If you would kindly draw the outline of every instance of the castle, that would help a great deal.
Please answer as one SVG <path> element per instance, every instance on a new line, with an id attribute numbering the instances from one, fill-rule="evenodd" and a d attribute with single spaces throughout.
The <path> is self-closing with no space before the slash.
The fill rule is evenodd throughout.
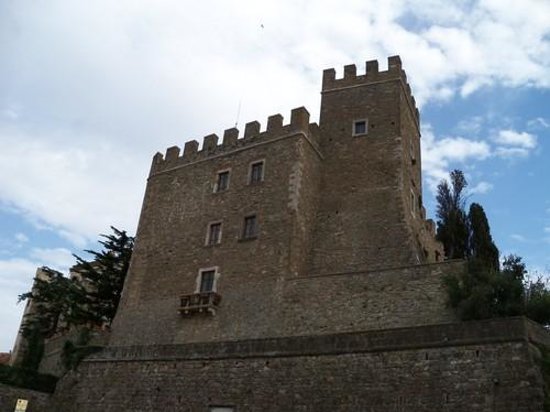
<path id="1" fill-rule="evenodd" d="M 447 306 L 442 276 L 463 271 L 463 261 L 442 261 L 442 247 L 435 239 L 434 222 L 426 219 L 422 198 L 419 113 L 398 56 L 388 58 L 388 69 L 380 72 L 377 61 L 367 61 L 365 74 L 357 74 L 355 65 L 345 66 L 343 78 L 336 78 L 334 69 L 324 70 L 319 125 L 311 123 L 306 108 L 293 109 L 288 124 L 279 113 L 269 117 L 264 132 L 258 122 L 247 123 L 242 137 L 236 128 L 226 130 L 221 141 L 215 134 L 204 137 L 201 150 L 197 141 L 186 142 L 183 152 L 176 146 L 154 156 L 145 194 L 132 261 L 107 348 L 91 356 L 61 380 L 51 402 L 52 410 L 97 411 L 145 410 L 218 411 L 541 411 L 544 395 L 536 345 L 550 343 L 542 328 L 522 318 L 461 323 Z"/>

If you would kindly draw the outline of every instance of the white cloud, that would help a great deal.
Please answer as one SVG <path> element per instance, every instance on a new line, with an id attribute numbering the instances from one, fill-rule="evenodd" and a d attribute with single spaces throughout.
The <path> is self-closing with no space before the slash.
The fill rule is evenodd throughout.
<path id="1" fill-rule="evenodd" d="M 20 324 L 22 313 L 24 307 L 23 303 L 17 304 L 17 299 L 19 295 L 30 290 L 37 267 L 37 263 L 30 260 L 18 258 L 13 258 L 5 260 L 0 260 L 0 302 L 3 302 L 0 306 L 0 323 L 4 331 L 0 336 L 0 351 L 7 351 L 12 349 L 16 334 Z"/>
<path id="2" fill-rule="evenodd" d="M 0 153 L 0 201 L 6 202 L 39 227 L 54 229 L 81 248 L 84 238 L 91 241 L 97 239 L 97 235 L 113 225 L 133 231 L 137 222 L 139 207 L 145 180 L 145 174 L 150 160 L 145 156 L 137 156 L 119 149 L 115 150 L 111 147 L 96 147 L 90 148 L 88 142 L 80 143 L 80 147 L 67 147 L 55 144 L 49 136 L 41 139 L 23 135 L 0 135 L 3 149 Z"/>
<path id="3" fill-rule="evenodd" d="M 550 226 L 546 227 L 544 229 L 545 234 L 546 233 L 550 233 Z"/>
<path id="4" fill-rule="evenodd" d="M 485 194 L 492 190 L 493 189 L 493 185 L 492 184 L 488 182 L 484 181 L 480 182 L 476 185 L 468 189 L 468 193 L 471 194 Z"/>
<path id="5" fill-rule="evenodd" d="M 457 128 L 460 132 L 477 135 L 481 130 L 484 123 L 484 118 L 481 116 L 473 116 L 473 117 L 459 121 Z"/>
<path id="6" fill-rule="evenodd" d="M 33 248 L 30 253 L 30 257 L 36 261 L 40 262 L 40 266 L 46 266 L 64 273 L 68 273 L 69 268 L 74 265 L 76 261 L 72 254 L 68 249 L 62 248 Z"/>
<path id="7" fill-rule="evenodd" d="M 0 16 L 1 54 L 0 87 L 3 91 L 0 121 L 0 177 L 0 199 L 36 223 L 55 230 L 79 247 L 112 224 L 129 229 L 135 227 L 147 168 L 154 151 L 233 126 L 241 102 L 239 124 L 256 119 L 264 122 L 268 115 L 279 112 L 286 114 L 294 107 L 305 105 L 316 119 L 321 69 L 335 66 L 340 73 L 342 65 L 379 57 L 383 69 L 386 55 L 400 53 L 419 104 L 469 94 L 483 86 L 496 84 L 550 87 L 549 3 L 534 0 L 520 5 L 508 1 L 450 2 L 444 6 L 433 0 L 354 1 L 336 9 L 330 1 L 241 2 L 237 5 L 220 1 L 194 5 L 193 10 L 178 1 L 147 2 L 101 0 L 84 5 L 66 0 L 56 0 L 42 4 L 15 3 Z M 433 162 L 427 168 L 439 177 L 447 162 L 485 158 L 488 149 L 486 142 L 450 136 L 436 143 L 427 157 Z M 498 156 L 523 155 L 520 150 L 499 149 Z M 418 21 L 418 27 L 406 24 L 408 20 Z"/>
<path id="8" fill-rule="evenodd" d="M 29 241 L 29 240 L 28 236 L 23 233 L 19 232 L 20 233 L 16 233 L 14 237 L 17 242 L 21 243 L 25 243 Z"/>
<path id="9" fill-rule="evenodd" d="M 526 237 L 522 235 L 518 234 L 513 234 L 509 236 L 511 239 L 518 242 L 522 242 L 522 243 L 527 241 Z"/>
<path id="10" fill-rule="evenodd" d="M 550 128 L 550 123 L 547 119 L 540 117 L 536 117 L 538 118 L 531 119 L 527 122 L 527 126 L 528 128 L 536 130 Z"/>
<path id="11" fill-rule="evenodd" d="M 4 109 L 0 110 L 0 115 L 4 117 L 9 120 L 15 120 L 19 118 L 19 114 L 13 109 L 9 108 Z"/>
<path id="12" fill-rule="evenodd" d="M 434 132 L 429 124 L 423 125 L 422 146 L 422 153 L 423 173 L 432 191 L 441 180 L 448 176 L 449 169 L 451 164 L 462 163 L 487 159 L 491 154 L 491 149 L 489 144 L 481 140 L 472 140 L 461 137 L 445 137 L 440 139 L 436 139 Z M 480 190 L 489 189 L 488 184 L 481 182 Z"/>
<path id="13" fill-rule="evenodd" d="M 525 148 L 518 147 L 510 148 L 503 147 L 499 147 L 495 149 L 495 155 L 499 157 L 506 158 L 510 159 L 520 157 L 527 157 L 529 154 L 529 150 Z"/>
<path id="14" fill-rule="evenodd" d="M 537 138 L 535 135 L 525 132 L 519 132 L 512 130 L 500 130 L 497 135 L 494 136 L 493 139 L 497 144 L 508 146 L 514 146 L 526 149 L 534 149 L 537 145 Z"/>

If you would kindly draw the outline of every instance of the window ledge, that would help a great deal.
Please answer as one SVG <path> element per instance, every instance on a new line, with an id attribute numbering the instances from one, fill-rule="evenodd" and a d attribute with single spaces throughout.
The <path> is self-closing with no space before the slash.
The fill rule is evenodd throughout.
<path id="1" fill-rule="evenodd" d="M 219 243 L 209 244 L 203 245 L 204 248 L 212 248 L 219 247 L 221 244 L 221 242 L 217 242 Z"/>
<path id="2" fill-rule="evenodd" d="M 253 241 L 258 239 L 258 235 L 254 235 L 256 236 L 252 236 L 244 238 L 239 238 L 238 241 L 240 242 L 244 242 Z"/>

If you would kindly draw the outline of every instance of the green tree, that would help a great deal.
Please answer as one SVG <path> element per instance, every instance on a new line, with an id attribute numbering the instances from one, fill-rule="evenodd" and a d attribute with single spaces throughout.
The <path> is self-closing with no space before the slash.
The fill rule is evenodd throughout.
<path id="1" fill-rule="evenodd" d="M 104 247 L 100 252 L 85 250 L 94 258 L 88 261 L 75 255 L 78 264 L 72 269 L 77 273 L 75 277 L 70 278 L 57 271 L 44 267 L 45 279 L 36 278 L 32 290 L 19 296 L 19 301 L 32 298 L 34 309 L 24 321 L 23 334 L 31 344 L 24 358 L 28 358 L 27 363 L 36 369 L 40 362 L 43 341 L 61 328 L 84 327 L 110 325 L 116 313 L 133 249 L 134 239 L 125 232 L 112 227 L 113 234 L 100 236 L 105 239 L 98 242 Z M 85 346 L 85 342 L 78 342 L 78 346 Z"/>
<path id="2" fill-rule="evenodd" d="M 33 311 L 25 320 L 23 327 L 23 334 L 25 337 L 34 336 L 37 332 L 44 338 L 50 337 L 57 330 L 60 318 L 68 326 L 82 323 L 86 316 L 82 309 L 81 302 L 85 300 L 85 293 L 79 285 L 58 271 L 45 267 L 41 267 L 44 278 L 38 277 L 35 278 L 32 290 L 19 296 L 19 301 L 21 301 L 32 298 L 33 304 Z"/>
<path id="3" fill-rule="evenodd" d="M 464 191 L 467 186 L 467 182 L 462 171 L 458 170 L 453 170 L 450 174 L 450 186 L 447 180 L 442 180 L 437 187 L 437 207 L 436 214 L 438 219 L 437 228 L 437 240 L 441 241 L 444 247 L 445 255 L 448 259 L 455 259 L 466 258 L 468 255 L 468 243 L 469 237 L 467 216 L 465 210 L 465 202 Z"/>
<path id="4" fill-rule="evenodd" d="M 496 317 L 524 315 L 544 325 L 550 325 L 550 289 L 540 276 L 535 282 L 526 278 L 526 267 L 521 257 L 510 255 L 505 257 L 501 269 L 499 262 L 499 251 L 492 238 L 488 220 L 482 206 L 475 202 L 470 205 L 468 214 L 465 213 L 466 200 L 464 194 L 467 182 L 461 170 L 453 170 L 450 174 L 450 183 L 443 179 L 437 188 L 437 214 L 438 220 L 437 239 L 443 243 L 447 259 L 460 258 L 468 260 L 467 271 L 457 276 L 448 276 L 443 279 L 447 287 L 450 306 L 454 307 L 462 320 L 482 319 Z"/>
<path id="5" fill-rule="evenodd" d="M 105 323 L 110 324 L 116 314 L 122 291 L 126 274 L 128 270 L 133 249 L 134 239 L 125 232 L 111 227 L 114 233 L 110 235 L 101 235 L 105 240 L 99 242 L 103 245 L 103 250 L 99 252 L 89 250 L 85 251 L 93 256 L 93 260 L 87 261 L 76 255 L 77 263 L 76 267 L 78 274 L 82 277 L 81 287 L 85 289 L 85 306 L 89 322 L 100 324 Z"/>
<path id="6" fill-rule="evenodd" d="M 525 288 L 524 292 L 525 298 L 525 312 L 526 316 L 535 321 L 546 326 L 550 325 L 550 290 L 548 287 L 548 283 L 544 281 L 542 276 L 539 276 L 535 281 L 530 280 L 525 283 Z"/>
<path id="7" fill-rule="evenodd" d="M 491 236 L 488 220 L 482 206 L 477 203 L 472 203 L 470 206 L 468 216 L 469 240 L 468 244 L 469 248 L 468 254 L 471 259 L 476 259 L 482 266 L 491 271 L 499 271 L 499 252 Z"/>
<path id="8" fill-rule="evenodd" d="M 496 272 L 493 285 L 495 308 L 494 315 L 498 317 L 509 316 L 513 316 L 525 314 L 524 285 L 524 279 L 526 272 L 526 268 L 521 257 L 514 255 L 509 255 L 504 258 L 501 272 Z"/>

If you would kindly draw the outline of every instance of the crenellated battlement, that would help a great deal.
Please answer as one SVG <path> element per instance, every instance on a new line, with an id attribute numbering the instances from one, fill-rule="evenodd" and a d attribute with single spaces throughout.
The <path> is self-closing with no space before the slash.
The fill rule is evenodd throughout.
<path id="1" fill-rule="evenodd" d="M 225 130 L 221 141 L 217 134 L 211 134 L 204 137 L 200 151 L 197 139 L 186 142 L 182 154 L 180 147 L 176 146 L 169 147 L 164 155 L 157 152 L 153 158 L 150 175 L 179 166 L 244 149 L 275 140 L 296 135 L 302 135 L 317 149 L 318 124 L 309 122 L 310 114 L 303 106 L 291 111 L 290 123 L 285 125 L 283 116 L 279 113 L 268 117 L 265 131 L 261 132 L 261 125 L 257 120 L 246 123 L 243 135 L 239 138 L 239 131 L 236 127 Z"/>
<path id="2" fill-rule="evenodd" d="M 379 71 L 379 65 L 377 60 L 367 61 L 365 65 L 365 74 L 357 74 L 357 68 L 355 64 L 345 65 L 342 78 L 336 78 L 336 70 L 333 68 L 323 70 L 322 93 L 327 93 L 336 90 L 373 84 L 400 79 L 405 89 L 406 95 L 412 110 L 415 114 L 417 121 L 419 121 L 419 113 L 414 96 L 412 94 L 410 86 L 407 80 L 407 76 L 405 72 L 402 68 L 402 63 L 399 56 L 391 56 L 387 58 L 389 68 L 385 71 Z"/>

